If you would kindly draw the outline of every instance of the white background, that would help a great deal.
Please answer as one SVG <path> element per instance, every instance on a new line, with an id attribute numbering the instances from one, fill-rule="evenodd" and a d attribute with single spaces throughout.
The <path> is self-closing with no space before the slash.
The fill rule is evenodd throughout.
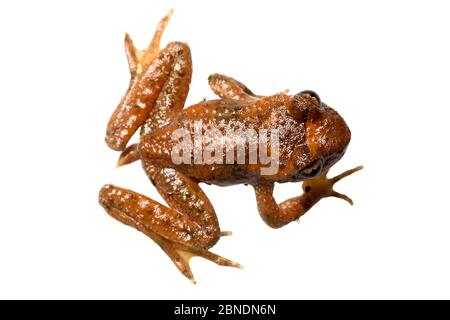
<path id="1" fill-rule="evenodd" d="M 5 1 L 0 4 L 0 138 L 2 148 L 0 162 L 0 298 L 296 298 L 450 298 L 450 243 L 449 176 L 447 168 L 449 159 L 448 97 L 450 80 L 449 9 L 446 1 L 272 1 L 205 2 L 169 1 Z M 339 183 L 335 189 L 354 198 L 354 207 L 339 199 L 325 199 L 304 216 L 299 224 L 293 223 L 279 230 L 271 230 L 259 219 L 252 187 L 239 186 L 226 188 L 205 185 L 205 190 L 215 207 L 223 230 L 232 230 L 235 235 L 221 240 L 212 251 L 244 264 L 245 270 L 223 268 L 197 257 L 190 262 L 198 284 L 194 286 L 180 274 L 157 245 L 140 233 L 111 219 L 97 203 L 98 190 L 105 183 L 113 183 L 161 200 L 138 163 L 119 169 L 114 168 L 118 154 L 108 149 L 103 140 L 107 120 L 127 87 L 129 76 L 123 48 L 123 35 L 127 30 L 140 48 L 146 46 L 158 21 L 172 7 L 176 10 L 162 41 L 187 41 L 193 50 L 194 72 L 188 105 L 213 96 L 207 85 L 207 76 L 214 72 L 226 73 L 242 81 L 258 94 L 273 94 L 289 87 L 293 93 L 312 88 L 345 118 L 354 135 L 346 156 L 331 170 L 333 175 L 360 164 L 365 165 L 365 169 Z M 277 185 L 276 196 L 280 200 L 299 194 L 300 184 Z"/>

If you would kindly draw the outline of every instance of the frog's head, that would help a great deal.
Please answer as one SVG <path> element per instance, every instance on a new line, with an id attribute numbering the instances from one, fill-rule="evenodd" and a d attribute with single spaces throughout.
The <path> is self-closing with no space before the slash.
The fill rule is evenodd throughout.
<path id="1" fill-rule="evenodd" d="M 307 142 L 308 155 L 299 173 L 302 178 L 312 178 L 327 170 L 343 156 L 351 138 L 351 133 L 347 125 L 341 116 L 334 110 L 321 101 L 320 97 L 312 91 L 303 91 L 294 96 L 294 106 L 301 112 L 305 126 L 306 144 Z"/>

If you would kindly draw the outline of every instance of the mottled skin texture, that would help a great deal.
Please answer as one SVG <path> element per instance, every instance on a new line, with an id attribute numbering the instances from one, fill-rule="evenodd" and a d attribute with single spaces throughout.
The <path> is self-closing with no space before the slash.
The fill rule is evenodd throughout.
<path id="1" fill-rule="evenodd" d="M 253 185 L 258 209 L 263 220 L 271 227 L 278 228 L 298 219 L 323 197 L 334 196 L 352 202 L 349 198 L 332 190 L 334 183 L 363 167 L 357 167 L 331 179 L 326 177 L 329 168 L 342 157 L 350 140 L 350 130 L 338 113 L 320 101 L 319 97 L 312 92 L 307 91 L 291 96 L 281 93 L 270 96 L 258 96 L 237 80 L 220 74 L 213 74 L 208 79 L 210 87 L 221 99 L 201 102 L 183 110 L 193 72 L 190 50 L 186 43 L 172 42 L 160 51 L 159 44 L 162 33 L 169 19 L 170 14 L 161 20 L 151 44 L 143 51 L 136 50 L 128 34 L 125 38 L 125 45 L 131 76 L 130 84 L 126 94 L 113 114 L 107 126 L 106 142 L 112 150 L 122 151 L 118 165 L 123 165 L 140 160 L 147 175 L 167 203 L 166 206 L 136 192 L 107 184 L 100 190 L 99 202 L 112 217 L 139 230 L 155 241 L 166 253 L 185 276 L 194 281 L 188 260 L 193 256 L 201 256 L 220 265 L 239 267 L 241 265 L 207 251 L 223 236 L 231 232 L 221 232 L 214 209 L 207 197 L 199 186 L 200 182 L 224 186 L 242 183 Z M 238 164 L 236 160 L 226 164 L 224 155 L 222 164 L 173 164 L 171 152 L 176 142 L 171 139 L 173 132 L 180 128 L 186 129 L 193 138 L 197 120 L 222 133 L 228 128 L 249 129 L 278 129 L 280 133 L 279 160 L 279 171 L 271 175 L 261 175 L 262 164 Z M 272 194 L 275 182 L 292 182 L 303 181 L 303 194 L 299 196 L 277 204 Z M 127 146 L 129 139 L 141 127 L 139 143 Z"/>

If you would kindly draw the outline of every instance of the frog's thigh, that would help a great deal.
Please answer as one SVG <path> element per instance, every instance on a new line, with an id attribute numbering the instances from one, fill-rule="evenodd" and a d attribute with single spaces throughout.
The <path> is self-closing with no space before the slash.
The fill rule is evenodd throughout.
<path id="1" fill-rule="evenodd" d="M 222 98 L 232 99 L 237 100 L 243 100 L 256 99 L 257 97 L 249 88 L 242 83 L 231 77 L 216 73 L 209 76 L 208 81 L 210 87 L 215 94 Z"/>
<path id="2" fill-rule="evenodd" d="M 142 72 L 133 77 L 130 83 L 129 89 L 111 117 L 107 126 L 106 141 L 108 145 L 115 150 L 123 150 L 126 146 L 129 140 L 139 127 L 145 123 L 142 133 L 157 127 L 164 125 L 173 114 L 182 109 L 187 95 L 192 73 L 192 67 L 191 56 L 189 48 L 186 44 L 178 42 L 172 42 L 157 55 Z"/>
<path id="3" fill-rule="evenodd" d="M 109 215 L 123 223 L 133 227 L 144 233 L 157 242 L 160 237 L 168 239 L 177 242 L 195 245 L 196 241 L 193 236 L 198 230 L 198 225 L 184 215 L 161 204 L 145 196 L 130 190 L 111 185 L 105 185 L 101 190 L 99 194 L 99 201 Z"/>
<path id="4" fill-rule="evenodd" d="M 142 161 L 143 168 L 149 178 L 163 198 L 173 210 L 183 213 L 183 216 L 196 224 L 199 231 L 191 236 L 199 239 L 195 246 L 206 248 L 212 247 L 220 238 L 220 229 L 217 217 L 214 209 L 208 198 L 198 184 L 188 177 L 171 168 L 166 168 L 151 164 L 145 161 Z"/>
<path id="5" fill-rule="evenodd" d="M 191 80 L 192 70 L 192 64 L 190 50 L 187 44 L 176 42 L 172 42 L 164 49 L 167 54 L 173 57 L 173 61 L 170 72 L 160 92 L 141 129 L 141 136 L 146 135 L 155 130 L 162 127 L 170 122 L 183 108 L 189 89 L 189 85 Z M 139 160 L 140 156 L 135 143 L 123 150 L 118 162 L 118 167 Z"/>
<path id="6" fill-rule="evenodd" d="M 111 185 L 106 185 L 100 190 L 99 202 L 111 216 L 120 221 L 136 228 L 143 232 L 155 240 L 152 234 L 156 234 L 168 240 L 193 247 L 202 248 L 208 248 L 215 244 L 220 236 L 217 221 L 214 217 L 204 219 L 195 217 L 196 211 L 188 212 L 183 212 L 169 208 L 150 198 L 130 190 Z M 196 209 L 200 212 L 200 205 L 195 204 Z M 183 192 L 189 193 L 188 189 Z M 187 203 L 192 202 L 187 199 Z M 186 206 L 189 208 L 190 204 Z"/>
<path id="7" fill-rule="evenodd" d="M 208 226 L 202 225 L 202 219 L 197 220 L 193 219 L 192 215 L 169 208 L 145 196 L 130 190 L 111 185 L 106 185 L 100 190 L 99 197 L 99 201 L 109 215 L 121 222 L 137 229 L 145 234 L 156 242 L 166 253 L 181 272 L 192 281 L 195 281 L 189 265 L 189 259 L 194 256 L 200 256 L 222 266 L 242 267 L 239 264 L 217 255 L 205 249 L 215 243 L 218 238 L 217 232 L 207 233 Z"/>
<path id="8" fill-rule="evenodd" d="M 144 124 L 141 129 L 141 135 L 144 135 L 169 123 L 183 108 L 188 94 L 192 73 L 192 64 L 190 48 L 187 44 L 180 42 L 170 42 L 163 51 L 173 58 L 168 77 L 163 86 L 157 99 Z"/>

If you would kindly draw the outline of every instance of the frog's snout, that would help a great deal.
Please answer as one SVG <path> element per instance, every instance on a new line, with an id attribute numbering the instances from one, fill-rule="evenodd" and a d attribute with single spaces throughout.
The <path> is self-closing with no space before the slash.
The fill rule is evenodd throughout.
<path id="1" fill-rule="evenodd" d="M 351 139 L 351 132 L 343 118 L 334 110 L 324 103 L 320 102 L 320 105 L 312 108 L 308 111 L 307 130 L 307 138 L 308 146 L 312 156 L 315 158 L 323 157 L 325 158 L 337 156 L 341 157 L 345 151 Z"/>

